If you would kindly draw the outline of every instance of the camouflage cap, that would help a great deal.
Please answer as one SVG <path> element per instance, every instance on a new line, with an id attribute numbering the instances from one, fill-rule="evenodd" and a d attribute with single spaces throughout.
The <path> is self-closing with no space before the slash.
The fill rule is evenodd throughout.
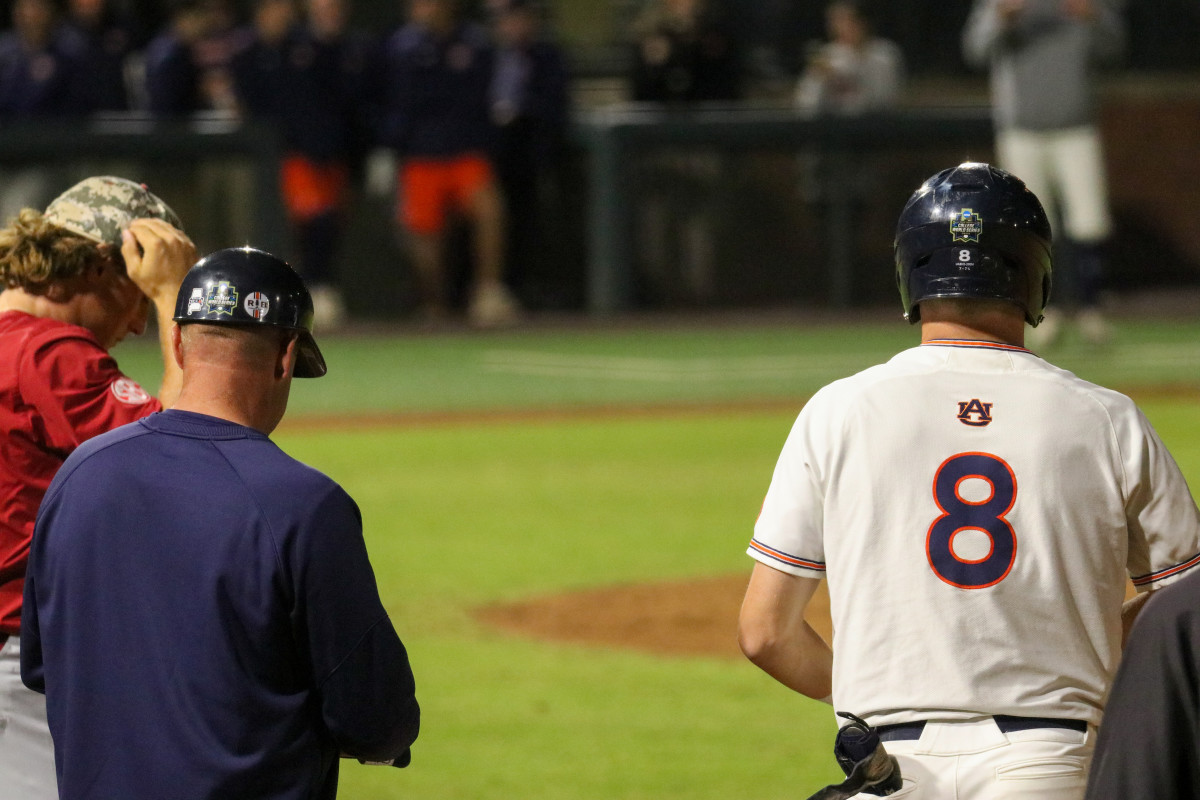
<path id="1" fill-rule="evenodd" d="M 43 215 L 46 221 L 91 240 L 120 247 L 122 243 L 122 231 L 128 228 L 131 221 L 140 218 L 156 218 L 164 220 L 178 228 L 182 228 L 179 218 L 171 208 L 144 185 L 122 178 L 110 176 L 89 177 L 67 190 L 49 204 Z"/>

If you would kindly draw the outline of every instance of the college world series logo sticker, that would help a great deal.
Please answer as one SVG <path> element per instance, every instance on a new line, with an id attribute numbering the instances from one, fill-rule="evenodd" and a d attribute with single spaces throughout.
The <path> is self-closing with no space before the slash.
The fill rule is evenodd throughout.
<path id="1" fill-rule="evenodd" d="M 226 314 L 232 316 L 238 300 L 238 294 L 235 286 L 230 285 L 229 281 L 221 281 L 211 287 L 205 301 L 207 313 Z"/>
<path id="2" fill-rule="evenodd" d="M 952 235 L 952 242 L 970 242 L 979 243 L 982 230 L 982 219 L 969 208 L 964 208 L 950 221 L 950 231 Z"/>

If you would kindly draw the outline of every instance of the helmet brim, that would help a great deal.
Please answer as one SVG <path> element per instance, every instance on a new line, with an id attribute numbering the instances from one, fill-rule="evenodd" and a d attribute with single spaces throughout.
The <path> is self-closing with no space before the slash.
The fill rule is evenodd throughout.
<path id="1" fill-rule="evenodd" d="M 299 330 L 297 344 L 297 360 L 293 372 L 293 377 L 300 378 L 318 378 L 327 374 L 327 366 L 322 354 L 311 333 L 304 330 Z"/>

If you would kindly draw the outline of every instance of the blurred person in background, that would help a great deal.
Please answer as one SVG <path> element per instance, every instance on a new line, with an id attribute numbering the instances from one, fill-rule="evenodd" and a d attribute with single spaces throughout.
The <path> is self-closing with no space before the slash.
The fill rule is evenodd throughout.
<path id="1" fill-rule="evenodd" d="M 491 115 L 495 52 L 487 30 L 465 19 L 459 0 L 410 0 L 408 22 L 388 39 L 385 52 L 382 141 L 398 155 L 397 223 L 407 239 L 418 286 L 420 313 L 430 323 L 443 319 L 449 311 L 446 235 L 452 219 L 462 215 L 471 226 L 473 271 L 467 310 L 469 323 L 480 328 L 513 324 L 519 317 L 519 307 L 505 282 L 505 208 L 492 161 L 496 134 Z"/>
<path id="2" fill-rule="evenodd" d="M 177 121 L 203 121 L 233 126 L 238 119 L 231 64 L 234 54 L 249 44 L 251 29 L 240 25 L 231 0 L 173 0 L 168 24 L 147 45 L 144 63 L 144 80 L 147 109 L 155 118 Z M 180 197 L 181 214 L 197 221 L 191 232 L 199 248 L 204 251 L 217 249 L 231 242 L 245 242 L 251 237 L 255 215 L 253 165 L 224 155 L 166 164 L 156 169 L 155 183 L 173 188 L 172 194 Z"/>
<path id="3" fill-rule="evenodd" d="M 631 96 L 633 100 L 671 104 L 739 100 L 743 93 L 740 49 L 728 20 L 708 0 L 650 0 L 633 24 L 633 64 L 631 78 Z"/>
<path id="4" fill-rule="evenodd" d="M 80 40 L 83 55 L 85 92 L 93 112 L 124 112 L 130 109 L 127 81 L 129 62 L 136 49 L 145 44 L 139 40 L 132 20 L 118 12 L 113 0 L 69 0 L 67 8 L 66 28 Z"/>
<path id="5" fill-rule="evenodd" d="M 346 0 L 308 0 L 301 20 L 293 0 L 258 0 L 255 5 L 254 34 L 248 46 L 233 58 L 234 84 L 242 115 L 275 124 L 283 137 L 285 152 L 281 173 L 281 191 L 298 256 L 295 266 L 311 289 L 317 329 L 330 330 L 342 325 L 346 313 L 336 270 L 338 251 L 350 198 L 352 172 L 360 165 L 367 143 L 368 104 L 373 100 L 369 86 L 378 74 L 378 55 L 368 39 L 348 29 L 348 6 Z"/>
<path id="6" fill-rule="evenodd" d="M 905 80 L 904 54 L 895 42 L 875 35 L 860 3 L 855 0 L 836 0 L 826 7 L 827 43 L 814 42 L 809 47 L 809 60 L 796 88 L 796 103 L 799 108 L 810 112 L 848 114 L 890 109 L 898 105 Z"/>
<path id="7" fill-rule="evenodd" d="M 639 232 L 643 299 L 651 303 L 706 303 L 716 294 L 716 222 L 722 217 L 718 188 L 727 167 L 720 153 L 706 149 L 663 149 L 642 160 Z M 632 62 L 628 82 L 633 102 L 659 104 L 668 109 L 692 108 L 698 104 L 726 104 L 742 100 L 744 90 L 741 48 L 730 21 L 721 8 L 706 0 L 649 0 L 631 27 Z"/>
<path id="8" fill-rule="evenodd" d="M 210 4 L 205 0 L 171 0 L 168 23 L 149 41 L 144 54 L 144 74 L 142 82 L 147 111 L 158 117 L 171 118 L 193 114 L 208 107 L 201 88 L 200 69 L 195 50 L 198 43 L 217 24 Z"/>
<path id="9" fill-rule="evenodd" d="M 1096 74 L 1098 66 L 1118 60 L 1126 43 L 1120 0 L 975 0 L 962 34 L 963 55 L 970 65 L 989 68 L 996 129 L 996 150 L 999 165 L 1022 178 L 1045 203 L 1066 237 L 1055 289 L 1061 307 L 1073 308 L 1080 333 L 1091 343 L 1102 344 L 1112 335 L 1099 306 L 1105 268 L 1104 250 L 1112 229 L 1102 144 L 1097 122 Z M 1061 319 L 1051 314 L 1030 336 L 1034 347 L 1052 345 L 1061 333 Z"/>
<path id="10" fill-rule="evenodd" d="M 847 116 L 888 111 L 899 106 L 907 80 L 904 54 L 895 42 L 875 34 L 871 20 L 859 0 L 835 0 L 826 6 L 825 17 L 828 40 L 810 42 L 807 47 L 807 63 L 795 88 L 795 107 L 809 115 Z M 812 204 L 819 219 L 819 229 L 825 233 L 828 263 L 842 266 L 849 274 L 833 274 L 834 287 L 831 292 L 835 303 L 846 303 L 856 267 L 863 258 L 857 251 L 856 229 L 870 223 L 873 198 L 879 197 L 879 177 L 882 172 L 878 155 L 836 150 L 821 151 L 816 145 L 804 147 L 799 158 L 800 188 L 803 199 Z"/>
<path id="11" fill-rule="evenodd" d="M 566 142 L 569 111 L 569 75 L 564 51 L 544 30 L 544 8 L 534 0 L 496 0 L 490 6 L 497 49 L 496 68 L 491 91 L 492 117 L 498 131 L 494 162 L 504 197 L 508 220 L 506 265 L 508 281 L 526 306 L 539 303 L 538 292 L 549 292 L 548 286 L 538 284 L 537 266 L 544 262 L 546 219 L 562 212 L 546 202 L 546 195 L 558 191 L 557 180 Z"/>
<path id="12" fill-rule="evenodd" d="M 91 111 L 82 42 L 65 29 L 60 8 L 54 0 L 15 0 L 11 7 L 12 29 L 0 34 L 0 124 L 39 121 L 61 121 L 84 116 Z M 62 183 L 61 168 L 53 163 L 27 163 L 19 166 L 0 166 L 0 224 L 4 224 L 26 207 L 43 207 L 54 196 L 54 187 Z"/>

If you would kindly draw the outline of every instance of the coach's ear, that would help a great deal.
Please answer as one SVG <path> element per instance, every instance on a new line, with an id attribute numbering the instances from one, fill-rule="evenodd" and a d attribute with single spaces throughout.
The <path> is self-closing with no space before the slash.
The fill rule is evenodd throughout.
<path id="1" fill-rule="evenodd" d="M 182 343 L 182 329 L 178 322 L 173 322 L 171 331 L 172 353 L 177 366 L 182 370 L 184 362 Z"/>
<path id="2" fill-rule="evenodd" d="M 287 332 L 281 338 L 275 361 L 275 380 L 281 380 L 286 377 L 290 378 L 297 363 L 299 353 L 298 348 L 299 333 Z"/>

